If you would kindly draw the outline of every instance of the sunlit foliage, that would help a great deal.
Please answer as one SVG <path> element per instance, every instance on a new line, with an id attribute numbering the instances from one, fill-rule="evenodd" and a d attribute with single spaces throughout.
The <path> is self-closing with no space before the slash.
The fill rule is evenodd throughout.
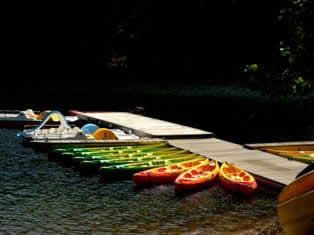
<path id="1" fill-rule="evenodd" d="M 274 59 L 271 65 L 267 65 L 263 64 L 259 65 L 253 64 L 245 66 L 244 71 L 248 76 L 249 81 L 256 86 L 265 89 L 270 92 L 276 94 L 286 94 L 305 95 L 314 91 L 312 90 L 314 81 L 312 72 L 313 58 L 313 36 L 312 31 L 313 13 L 311 1 L 307 0 L 290 0 L 288 4 L 284 6 L 278 14 L 278 23 L 284 32 L 278 43 L 278 50 Z"/>

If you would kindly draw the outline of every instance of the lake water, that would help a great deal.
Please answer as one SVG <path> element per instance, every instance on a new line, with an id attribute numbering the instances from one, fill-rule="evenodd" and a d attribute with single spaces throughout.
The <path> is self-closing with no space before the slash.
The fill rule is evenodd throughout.
<path id="1" fill-rule="evenodd" d="M 117 181 L 113 183 L 102 183 L 98 176 L 84 177 L 72 168 L 67 168 L 55 162 L 48 161 L 47 154 L 35 152 L 30 148 L 24 148 L 18 141 L 16 134 L 19 130 L 11 129 L 0 129 L 0 234 L 12 233 L 21 234 L 29 233 L 40 234 L 102 234 L 106 232 L 110 233 L 141 234 L 145 233 L 156 234 L 180 234 L 184 233 L 203 234 L 233 234 L 271 222 L 276 216 L 277 193 L 264 189 L 259 189 L 251 199 L 245 199 L 231 195 L 217 184 L 208 189 L 184 196 L 176 196 L 173 185 L 162 185 L 138 190 L 131 180 Z"/>

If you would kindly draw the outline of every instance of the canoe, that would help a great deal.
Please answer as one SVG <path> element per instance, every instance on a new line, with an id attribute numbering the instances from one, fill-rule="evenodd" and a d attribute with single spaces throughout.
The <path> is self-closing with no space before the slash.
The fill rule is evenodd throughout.
<path id="1" fill-rule="evenodd" d="M 257 188 L 257 184 L 253 176 L 247 172 L 237 167 L 230 163 L 226 162 L 224 162 L 221 167 L 220 170 L 219 175 L 220 181 L 223 187 L 228 190 L 235 193 L 240 193 L 245 195 L 249 195 L 253 194 L 256 190 Z"/>
<path id="2" fill-rule="evenodd" d="M 140 158 L 146 158 L 144 157 L 151 158 L 155 158 L 161 155 L 180 154 L 189 153 L 189 151 L 187 150 L 182 150 L 178 149 L 168 150 L 163 150 L 151 152 L 142 152 L 120 153 L 116 154 L 114 153 L 103 155 L 97 155 L 76 157 L 68 156 L 68 158 L 64 158 L 66 156 L 63 156 L 63 160 L 65 162 L 72 163 L 70 164 L 77 165 L 81 163 L 79 162 L 86 161 L 91 161 L 106 160 L 103 162 L 112 162 L 116 161 L 118 163 L 120 160 L 121 162 L 126 161 L 134 160 L 136 161 Z"/>
<path id="3" fill-rule="evenodd" d="M 186 150 L 177 150 L 175 151 L 158 151 L 150 153 L 137 153 L 112 155 L 102 156 L 96 156 L 80 157 L 82 158 L 77 157 L 73 159 L 73 162 L 78 161 L 82 162 L 103 160 L 104 163 L 108 163 L 108 165 L 113 165 L 113 164 L 117 165 L 122 164 L 133 162 L 141 161 L 145 161 L 161 159 L 165 159 L 170 156 L 180 155 L 192 153 L 190 151 Z"/>
<path id="4" fill-rule="evenodd" d="M 149 170 L 139 172 L 133 175 L 133 180 L 135 184 L 139 185 L 152 184 L 156 184 L 173 183 L 178 176 L 182 173 L 190 169 L 195 166 L 199 165 L 203 163 L 207 163 L 209 161 L 206 157 L 205 159 L 200 159 L 188 161 L 163 167 L 156 168 Z"/>
<path id="5" fill-rule="evenodd" d="M 174 150 L 178 148 L 171 147 L 167 147 L 159 145 L 150 145 L 148 146 L 143 146 L 135 148 L 131 146 L 125 146 L 125 148 L 118 148 L 112 149 L 114 148 L 100 149 L 101 150 L 96 149 L 80 151 L 76 152 L 77 151 L 53 152 L 50 156 L 51 159 L 57 159 L 67 161 L 68 157 L 70 160 L 75 157 L 86 156 L 104 156 L 111 155 L 115 154 L 115 155 L 119 154 L 144 153 L 156 151 L 160 151 L 168 149 L 169 150 Z"/>
<path id="6" fill-rule="evenodd" d="M 284 188 L 278 197 L 279 206 L 278 207 L 278 214 L 280 223 L 284 230 L 286 235 L 300 235 L 313 234 L 314 232 L 314 180 L 314 170 L 301 176 L 291 183 Z"/>
<path id="7" fill-rule="evenodd" d="M 76 156 L 87 155 L 100 155 L 110 153 L 120 153 L 129 152 L 127 153 L 136 152 L 142 152 L 165 148 L 170 148 L 170 146 L 164 144 L 160 144 L 156 145 L 157 144 L 153 145 L 135 146 L 126 146 L 99 148 L 80 148 L 68 149 L 64 151 L 63 149 L 57 149 L 51 152 L 51 154 L 56 156 L 61 155 L 72 155 Z"/>
<path id="8" fill-rule="evenodd" d="M 168 147 L 170 146 L 166 143 L 159 143 L 155 144 L 151 144 L 133 145 L 116 146 L 100 147 L 77 147 L 61 148 L 57 148 L 51 151 L 60 152 L 85 152 L 102 151 L 115 150 L 134 149 L 141 149 L 150 148 L 157 147 L 155 148 L 162 147 Z"/>
<path id="9" fill-rule="evenodd" d="M 257 147 L 257 149 L 262 150 L 270 150 L 268 149 L 276 150 L 293 151 L 314 151 L 314 146 L 313 141 L 308 141 L 311 143 L 302 142 L 302 144 L 298 145 L 291 144 L 291 145 L 284 144 L 282 145 L 270 146 L 272 145 L 267 146 Z"/>
<path id="10" fill-rule="evenodd" d="M 290 160 L 298 161 L 306 164 L 310 164 L 314 163 L 314 157 L 308 156 L 294 156 L 282 154 L 279 155 L 278 153 L 279 156 L 287 159 Z"/>
<path id="11" fill-rule="evenodd" d="M 154 148 L 136 149 L 124 149 L 118 150 L 102 151 L 84 152 L 80 152 L 76 153 L 66 152 L 60 154 L 63 155 L 82 156 L 84 157 L 87 156 L 105 156 L 109 154 L 128 154 L 147 153 L 151 153 L 159 151 L 169 151 L 178 150 L 178 148 L 174 147 L 157 147 L 159 148 L 152 147 Z"/>
<path id="12" fill-rule="evenodd" d="M 312 156 L 310 155 L 314 156 L 314 151 L 301 151 L 293 150 L 295 151 L 289 150 L 282 150 L 272 149 L 268 149 L 265 151 L 276 153 L 277 155 L 277 153 L 293 155 L 308 155 Z"/>
<path id="13" fill-rule="evenodd" d="M 293 151 L 283 150 L 267 149 L 265 151 L 288 159 L 302 162 L 308 164 L 314 163 L 314 151 Z"/>
<path id="14" fill-rule="evenodd" d="M 115 174 L 118 176 L 122 176 L 125 175 L 129 176 L 140 171 L 147 170 L 154 168 L 161 167 L 186 161 L 194 159 L 203 159 L 205 158 L 197 154 L 190 154 L 188 155 L 180 158 L 161 160 L 154 160 L 147 162 L 143 162 L 127 164 L 116 165 L 110 166 L 106 166 L 100 167 L 98 170 L 102 177 L 111 176 Z"/>
<path id="15" fill-rule="evenodd" d="M 85 147 L 77 148 L 79 147 L 60 148 L 56 148 L 52 149 L 48 152 L 51 157 L 55 157 L 63 153 L 69 152 L 70 153 L 90 152 L 102 152 L 111 151 L 132 149 L 151 148 L 156 147 L 156 148 L 161 147 L 165 147 L 170 146 L 164 143 L 157 143 L 159 144 L 145 145 L 131 145 L 121 146 L 101 147 Z"/>
<path id="16" fill-rule="evenodd" d="M 214 182 L 216 178 L 219 173 L 219 166 L 217 162 L 218 161 L 213 160 L 212 161 L 206 162 L 196 166 L 185 172 L 180 175 L 175 181 L 175 190 L 177 193 L 187 191 L 195 190 L 199 190 L 205 188 L 209 186 Z"/>
<path id="17" fill-rule="evenodd" d="M 99 167 L 104 166 L 109 166 L 127 164 L 143 162 L 147 162 L 157 160 L 162 160 L 173 159 L 188 156 L 189 151 L 185 150 L 181 151 L 172 153 L 161 153 L 157 155 L 149 155 L 137 157 L 127 157 L 119 159 L 113 158 L 115 159 L 109 159 L 101 158 L 89 160 L 80 159 L 79 161 L 76 157 L 76 159 L 73 159 L 73 165 L 75 166 L 79 166 L 80 170 L 84 171 L 97 170 Z"/>
<path id="18" fill-rule="evenodd" d="M 48 152 L 48 156 L 50 159 L 54 159 L 63 153 L 65 153 L 67 152 L 72 154 L 73 156 L 75 152 L 87 151 L 89 150 L 98 151 L 96 150 L 109 151 L 123 149 L 127 148 L 132 146 L 120 146 L 118 147 L 99 147 L 81 148 L 54 148 L 49 150 Z"/>

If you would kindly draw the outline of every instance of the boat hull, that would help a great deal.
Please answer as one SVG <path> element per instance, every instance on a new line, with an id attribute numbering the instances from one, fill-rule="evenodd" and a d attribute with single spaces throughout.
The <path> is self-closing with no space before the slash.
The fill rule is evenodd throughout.
<path id="1" fill-rule="evenodd" d="M 314 163 L 314 151 L 296 151 L 278 150 L 268 149 L 264 151 L 274 154 L 275 154 L 284 158 L 286 158 L 289 160 L 293 160 L 301 162 L 308 164 Z"/>
<path id="2" fill-rule="evenodd" d="M 305 194 L 289 200 L 283 203 L 278 206 L 278 210 L 279 220 L 284 230 L 286 235 L 302 235 L 313 234 L 314 230 L 314 190 L 313 190 Z"/>
<path id="3" fill-rule="evenodd" d="M 304 174 L 303 174 L 291 183 L 284 188 L 278 196 L 278 200 L 279 204 L 278 209 L 279 220 L 286 233 L 291 235 L 296 234 L 300 235 L 307 234 L 313 234 L 314 230 L 314 171 L 310 171 Z"/>
<path id="4" fill-rule="evenodd" d="M 203 160 L 194 160 L 177 164 L 171 165 L 165 167 L 157 168 L 150 170 L 146 171 L 142 171 L 133 175 L 133 180 L 137 185 L 156 184 L 169 184 L 174 182 L 179 175 L 190 169 L 195 166 L 199 165 L 202 163 L 208 162 L 208 158 Z"/>
<path id="5" fill-rule="evenodd" d="M 78 165 L 81 172 L 86 172 L 86 173 L 97 170 L 99 168 L 103 166 L 112 166 L 126 164 L 133 164 L 147 162 L 153 161 L 152 162 L 160 160 L 173 160 L 181 158 L 184 158 L 184 155 L 168 155 L 170 156 L 165 155 L 163 156 L 162 155 L 158 156 L 145 158 L 138 157 L 140 158 L 131 158 L 128 160 L 118 162 L 110 161 L 109 159 L 105 160 L 97 160 L 85 161 L 77 162 L 76 165 Z"/>
<path id="6" fill-rule="evenodd" d="M 252 176 L 248 173 L 247 172 L 228 163 L 224 163 L 220 169 L 220 175 L 219 173 L 220 182 L 225 189 L 231 192 L 235 193 L 239 193 L 248 196 L 252 195 L 256 190 L 257 188 L 257 184 L 253 176 Z M 234 179 L 233 176 L 237 176 Z"/>
<path id="7" fill-rule="evenodd" d="M 269 146 L 259 147 L 258 149 L 265 151 L 270 150 L 276 150 L 293 151 L 314 151 L 314 144 L 305 144 L 301 145 L 291 145 L 273 146 Z"/>
<path id="8" fill-rule="evenodd" d="M 179 183 L 175 183 L 175 192 L 178 193 L 186 192 L 191 191 L 198 191 L 207 188 L 213 184 L 215 180 L 216 179 L 209 179 L 201 178 L 203 179 L 196 180 L 192 182 Z"/>
<path id="9" fill-rule="evenodd" d="M 202 164 L 199 166 L 194 167 L 186 172 L 181 174 L 175 181 L 175 192 L 178 193 L 186 192 L 191 191 L 197 191 L 208 187 L 214 183 L 219 173 L 219 167 L 217 162 L 215 161 L 210 161 L 210 162 Z"/>
<path id="10" fill-rule="evenodd" d="M 195 154 L 188 156 L 185 157 L 166 160 L 161 160 L 142 163 L 136 163 L 130 164 L 101 167 L 98 170 L 101 176 L 105 177 L 110 176 L 114 174 L 119 175 L 125 175 L 130 176 L 138 172 L 152 169 L 157 167 L 161 167 L 174 164 L 180 163 L 194 159 L 200 159 L 204 157 L 199 157 L 199 156 Z"/>
<path id="11" fill-rule="evenodd" d="M 228 179 L 220 176 L 220 181 L 224 188 L 234 193 L 241 193 L 248 196 L 254 193 L 256 190 L 257 185 L 256 182 L 251 183 L 239 182 L 235 182 Z"/>

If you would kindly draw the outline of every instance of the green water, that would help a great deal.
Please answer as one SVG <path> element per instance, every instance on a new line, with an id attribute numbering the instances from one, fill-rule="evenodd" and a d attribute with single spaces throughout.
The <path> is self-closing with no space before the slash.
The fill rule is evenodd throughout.
<path id="1" fill-rule="evenodd" d="M 183 233 L 206 234 L 230 234 L 259 226 L 272 221 L 276 214 L 276 201 L 277 193 L 261 189 L 250 199 L 245 199 L 231 195 L 218 185 L 205 190 L 184 196 L 176 196 L 173 185 L 162 185 L 138 190 L 131 180 L 118 181 L 108 184 L 102 183 L 98 176 L 84 177 L 72 168 L 67 168 L 57 163 L 48 161 L 46 153 L 38 153 L 29 148 L 24 148 L 18 141 L 16 134 L 19 130 L 9 129 L 0 129 L 0 234 L 12 233 L 21 234 L 29 233 L 42 234 L 102 234 L 106 232 L 110 233 L 141 234 L 145 233 L 154 234 L 179 234 Z"/>

